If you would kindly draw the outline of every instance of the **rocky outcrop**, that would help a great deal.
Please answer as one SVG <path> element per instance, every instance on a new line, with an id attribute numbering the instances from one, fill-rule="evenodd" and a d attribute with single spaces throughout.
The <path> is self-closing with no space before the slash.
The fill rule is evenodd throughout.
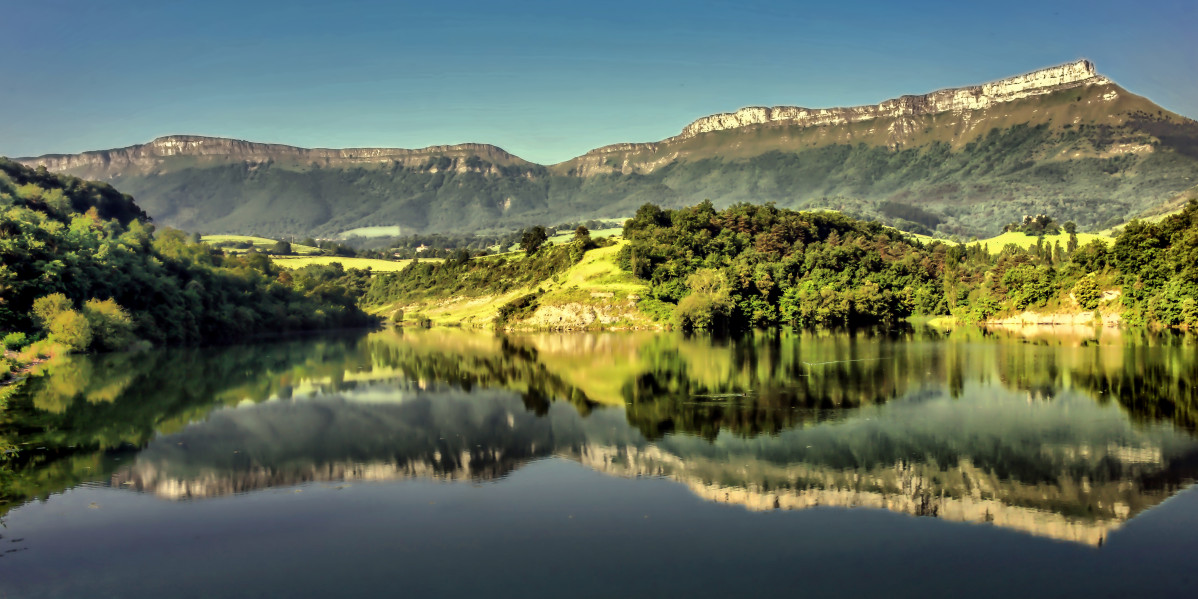
<path id="1" fill-rule="evenodd" d="M 986 109 L 1006 103 L 1082 86 L 1111 84 L 1110 80 L 1097 74 L 1092 61 L 1080 60 L 976 86 L 945 89 L 922 95 L 906 95 L 874 105 L 815 109 L 794 106 L 746 107 L 733 112 L 716 114 L 700 118 L 683 128 L 680 134 L 659 142 L 614 144 L 597 148 L 571 161 L 574 172 L 584 175 L 614 171 L 623 173 L 651 171 L 683 156 L 678 144 L 704 134 L 756 126 L 819 127 L 845 125 L 882 119 L 889 144 L 896 145 L 910 139 L 922 126 L 916 118 L 949 112 L 960 114 Z M 1100 96 L 1105 103 L 1117 100 L 1119 92 L 1113 89 Z"/>
<path id="2" fill-rule="evenodd" d="M 17 160 L 31 167 L 43 166 L 53 172 L 87 173 L 101 171 L 108 177 L 118 176 L 126 171 L 151 172 L 170 158 L 189 157 L 263 163 L 270 161 L 283 161 L 324 166 L 362 164 L 396 163 L 405 167 L 423 167 L 432 159 L 446 157 L 450 162 L 431 166 L 429 170 L 466 170 L 466 160 L 473 156 L 495 164 L 528 163 L 495 146 L 475 143 L 433 146 L 417 149 L 381 148 L 311 149 L 278 144 L 259 143 L 225 138 L 187 135 L 173 135 L 158 138 L 148 143 L 115 149 L 64 155 L 48 155 Z"/>
<path id="3" fill-rule="evenodd" d="M 1111 83 L 1105 78 L 1098 75 L 1092 62 L 1085 60 L 1044 69 L 977 86 L 942 90 L 923 95 L 907 95 L 875 105 L 840 108 L 813 109 L 791 106 L 763 107 L 747 107 L 732 113 L 722 113 L 698 119 L 684 128 L 680 135 L 673 139 L 685 139 L 704 133 L 754 125 L 783 123 L 802 127 L 846 124 L 887 117 L 893 118 L 986 109 L 994 105 L 1032 97 L 1083 85 Z"/>

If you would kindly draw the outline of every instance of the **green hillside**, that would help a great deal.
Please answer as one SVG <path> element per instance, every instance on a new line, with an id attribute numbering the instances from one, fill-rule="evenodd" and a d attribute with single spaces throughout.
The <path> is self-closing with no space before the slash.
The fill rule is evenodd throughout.
<path id="1" fill-rule="evenodd" d="M 119 350 L 147 343 L 189 344 L 243 340 L 254 335 L 371 323 L 371 319 L 358 309 L 342 284 L 309 269 L 283 278 L 283 272 L 262 254 L 224 255 L 205 244 L 192 242 L 179 230 L 156 230 L 132 198 L 104 184 L 29 168 L 7 160 L 0 160 L 0 333 L 16 335 L 5 343 L 7 349 L 25 348 L 29 359 L 65 352 Z"/>

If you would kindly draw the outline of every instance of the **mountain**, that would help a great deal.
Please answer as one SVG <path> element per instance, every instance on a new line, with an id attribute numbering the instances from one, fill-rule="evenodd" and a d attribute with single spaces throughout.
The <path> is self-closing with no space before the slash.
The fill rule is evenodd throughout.
<path id="1" fill-rule="evenodd" d="M 697 119 L 676 136 L 657 142 L 608 145 L 557 165 L 536 165 L 488 144 L 468 144 L 411 150 L 378 148 L 314 149 L 195 136 L 168 136 L 146 144 L 112 150 L 18 159 L 26 164 L 105 181 L 134 196 L 160 222 L 189 230 L 272 235 L 338 235 L 360 227 L 399 225 L 404 233 L 483 230 L 593 218 L 627 216 L 646 201 L 676 207 L 711 198 L 718 207 L 739 201 L 772 202 L 790 208 L 830 208 L 881 220 L 912 231 L 967 235 L 990 235 L 1025 214 L 1043 213 L 1095 230 L 1158 208 L 1198 182 L 1198 122 L 1170 112 L 1116 85 L 1082 60 L 981 85 L 899 97 L 876 105 L 843 108 L 751 107 Z"/>

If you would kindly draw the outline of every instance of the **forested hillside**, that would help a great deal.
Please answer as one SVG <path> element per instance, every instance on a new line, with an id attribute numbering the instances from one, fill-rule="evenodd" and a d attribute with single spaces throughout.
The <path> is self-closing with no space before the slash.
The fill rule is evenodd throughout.
<path id="1" fill-rule="evenodd" d="M 969 323 L 1027 310 L 1075 312 L 1099 310 L 1119 313 L 1127 323 L 1198 327 L 1198 202 L 1191 202 L 1179 213 L 1158 223 L 1132 221 L 1110 247 L 1099 240 L 1080 246 L 1074 233 L 1065 245 L 1039 243 L 1026 249 L 1010 245 L 995 256 L 980 245 L 922 244 L 876 223 L 858 221 L 838 214 L 793 212 L 771 206 L 740 204 L 718 212 L 709 202 L 675 211 L 646 205 L 626 224 L 625 235 L 631 242 L 621 253 L 622 264 L 651 285 L 650 297 L 675 305 L 673 321 L 685 328 L 740 328 L 778 325 L 845 325 L 891 322 L 915 315 L 934 316 L 951 315 Z"/>
<path id="2" fill-rule="evenodd" d="M 362 323 L 369 321 L 341 281 L 333 282 L 322 269 L 306 269 L 285 274 L 264 255 L 226 256 L 172 228 L 158 231 L 130 196 L 121 194 L 108 185 L 32 169 L 0 159 L 0 330 L 13 334 L 4 340 L 11 350 L 40 339 L 46 342 L 39 351 L 78 351 L 123 349 L 140 343 L 179 344 L 240 340 L 259 334 Z"/>

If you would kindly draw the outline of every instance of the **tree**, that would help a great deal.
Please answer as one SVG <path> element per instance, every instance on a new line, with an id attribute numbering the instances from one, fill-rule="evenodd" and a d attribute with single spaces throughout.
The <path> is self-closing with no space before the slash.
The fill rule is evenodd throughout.
<path id="1" fill-rule="evenodd" d="M 98 349 L 108 351 L 127 349 L 135 339 L 133 332 L 134 326 L 132 318 L 121 306 L 111 299 L 100 301 L 93 298 L 84 304 L 83 313 L 91 329 L 93 336 L 92 344 Z"/>
<path id="2" fill-rule="evenodd" d="M 1081 278 L 1074 287 L 1072 292 L 1075 299 L 1082 309 L 1092 310 L 1098 307 L 1102 295 L 1102 291 L 1097 284 L 1093 275 Z"/>
<path id="3" fill-rule="evenodd" d="M 83 352 L 92 344 L 93 334 L 90 324 L 85 316 L 74 310 L 67 310 L 57 314 L 49 324 L 49 330 L 53 340 L 63 344 L 72 351 Z"/>
<path id="4" fill-rule="evenodd" d="M 73 309 L 72 303 L 63 293 L 53 293 L 46 296 L 38 298 L 33 302 L 32 311 L 41 326 L 48 329 L 50 325 L 59 314 Z"/>
<path id="5" fill-rule="evenodd" d="M 525 230 L 521 238 L 520 248 L 530 255 L 536 253 L 545 243 L 548 239 L 547 231 L 544 227 L 539 225 Z"/>
<path id="6" fill-rule="evenodd" d="M 271 248 L 270 253 L 276 255 L 289 255 L 293 253 L 291 244 L 288 241 L 280 240 L 275 242 Z"/>

